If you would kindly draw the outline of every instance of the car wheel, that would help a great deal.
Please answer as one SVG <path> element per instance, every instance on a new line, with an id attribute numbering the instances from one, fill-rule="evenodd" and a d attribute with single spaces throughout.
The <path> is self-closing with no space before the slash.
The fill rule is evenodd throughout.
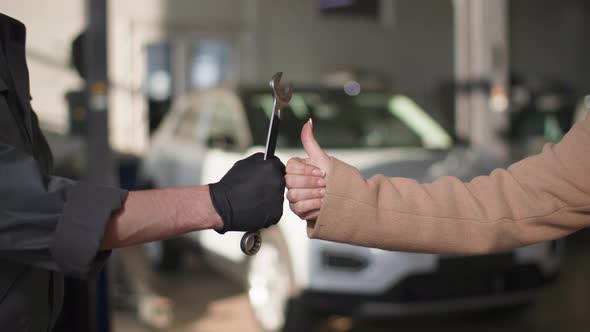
<path id="1" fill-rule="evenodd" d="M 179 270 L 182 264 L 183 252 L 182 247 L 178 240 L 173 239 L 171 240 L 167 240 L 150 242 L 143 245 L 143 249 L 145 254 L 146 260 L 153 269 L 161 271 L 166 271 L 170 272 Z"/>
<path id="2" fill-rule="evenodd" d="M 265 332 L 290 331 L 310 331 L 313 325 L 312 312 L 303 305 L 299 299 L 294 297 L 294 282 L 287 248 L 280 231 L 276 228 L 271 228 L 262 233 L 263 243 L 258 253 L 250 258 L 248 262 L 246 283 L 248 299 L 254 316 L 261 330 Z"/>

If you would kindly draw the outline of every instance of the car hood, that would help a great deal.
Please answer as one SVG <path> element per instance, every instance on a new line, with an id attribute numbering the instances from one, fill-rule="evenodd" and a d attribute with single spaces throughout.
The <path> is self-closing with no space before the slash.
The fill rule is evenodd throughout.
<path id="1" fill-rule="evenodd" d="M 357 168 L 364 177 L 370 177 L 377 174 L 381 174 L 390 177 L 404 177 L 429 182 L 441 176 L 449 175 L 457 177 L 463 181 L 468 181 L 477 176 L 489 174 L 494 168 L 505 167 L 508 163 L 493 159 L 478 150 L 466 148 L 455 148 L 448 150 L 430 150 L 419 148 L 393 148 L 391 149 L 335 150 L 326 150 L 328 154 Z M 305 151 L 301 150 L 277 150 L 277 156 L 285 163 L 291 156 L 306 156 Z"/>
<path id="2" fill-rule="evenodd" d="M 366 178 L 377 174 L 381 174 L 389 177 L 398 176 L 420 179 L 432 164 L 445 158 L 447 151 L 431 151 L 419 148 L 394 148 L 390 149 L 373 149 L 327 150 L 326 152 L 330 155 L 357 168 Z M 291 156 L 306 156 L 305 150 L 277 150 L 277 156 L 285 163 Z"/>

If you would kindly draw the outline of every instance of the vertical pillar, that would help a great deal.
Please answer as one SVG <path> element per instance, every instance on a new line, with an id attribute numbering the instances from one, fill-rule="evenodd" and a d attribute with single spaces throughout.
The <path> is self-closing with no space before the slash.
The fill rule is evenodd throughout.
<path id="1" fill-rule="evenodd" d="M 455 69 L 456 81 L 464 88 L 457 89 L 456 102 L 456 130 L 459 137 L 468 140 L 472 146 L 482 149 L 493 156 L 500 158 L 509 158 L 509 147 L 503 135 L 507 131 L 509 123 L 508 112 L 508 89 L 509 77 L 508 44 L 508 17 L 506 0 L 454 0 L 455 28 Z"/>
<path id="2" fill-rule="evenodd" d="M 85 93 L 87 100 L 88 112 L 87 133 L 86 137 L 87 153 L 86 180 L 92 183 L 108 186 L 116 186 L 118 182 L 116 172 L 115 160 L 110 147 L 109 138 L 108 108 L 109 102 L 108 93 L 109 89 L 107 59 L 107 0 L 87 0 L 87 37 L 84 50 L 86 70 Z M 68 279 L 68 285 L 79 292 L 71 294 L 79 305 L 78 310 L 88 316 L 86 321 L 81 320 L 75 330 L 81 331 L 100 332 L 108 332 L 110 328 L 106 267 L 100 274 L 98 283 L 92 280 L 75 282 Z"/>
<path id="3" fill-rule="evenodd" d="M 106 17 L 107 9 L 107 0 L 88 0 L 87 9 L 88 26 L 85 47 L 86 80 L 85 91 L 89 108 L 87 134 L 86 138 L 88 158 L 87 167 L 87 180 L 93 183 L 111 186 L 116 185 L 115 168 L 114 160 L 109 143 L 108 116 L 108 90 L 107 67 L 107 48 L 106 33 L 107 21 Z"/>

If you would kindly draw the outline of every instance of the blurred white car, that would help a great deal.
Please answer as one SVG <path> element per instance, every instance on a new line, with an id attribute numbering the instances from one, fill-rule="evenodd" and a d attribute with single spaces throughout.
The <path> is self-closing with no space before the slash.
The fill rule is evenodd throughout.
<path id="1" fill-rule="evenodd" d="M 559 245 L 552 241 L 496 255 L 469 257 L 453 257 L 395 252 L 308 239 L 304 223 L 290 211 L 286 201 L 282 220 L 278 225 L 264 231 L 262 247 L 257 255 L 248 258 L 241 252 L 239 242 L 243 232 L 220 235 L 214 231 L 193 232 L 185 237 L 201 246 L 212 264 L 244 282 L 254 315 L 263 331 L 276 331 L 288 326 L 303 331 L 317 313 L 351 313 L 363 315 L 404 315 L 473 310 L 532 302 L 537 291 L 557 274 L 559 266 Z M 365 176 L 380 173 L 389 176 L 404 176 L 426 181 L 443 174 L 456 175 L 466 180 L 488 172 L 498 165 L 472 151 L 453 148 L 450 135 L 410 98 L 383 91 L 363 91 L 356 95 L 348 95 L 340 88 L 298 88 L 290 103 L 290 108 L 283 110 L 277 154 L 285 163 L 291 156 L 304 156 L 299 137 L 301 127 L 309 117 L 313 118 L 316 137 L 328 153 L 359 168 Z M 196 185 L 218 181 L 236 161 L 263 149 L 268 121 L 272 108 L 272 96 L 267 88 L 215 89 L 191 95 L 181 99 L 167 116 L 155 136 L 143 164 L 143 175 L 157 187 Z M 176 265 L 178 255 L 165 243 L 156 243 L 148 247 L 152 257 L 157 263 L 166 265 L 166 259 L 176 260 L 168 266 Z"/>

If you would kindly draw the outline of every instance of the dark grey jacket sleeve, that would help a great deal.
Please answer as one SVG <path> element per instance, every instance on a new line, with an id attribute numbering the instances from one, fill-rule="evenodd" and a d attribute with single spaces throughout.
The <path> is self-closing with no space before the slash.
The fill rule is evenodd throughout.
<path id="1" fill-rule="evenodd" d="M 126 197 L 127 192 L 123 190 L 96 186 L 63 178 L 44 175 L 37 163 L 32 157 L 10 145 L 0 142 L 0 258 L 19 262 L 25 264 L 61 272 L 66 275 L 85 278 L 99 271 L 111 252 L 99 252 L 99 246 L 110 216 L 121 207 Z"/>

